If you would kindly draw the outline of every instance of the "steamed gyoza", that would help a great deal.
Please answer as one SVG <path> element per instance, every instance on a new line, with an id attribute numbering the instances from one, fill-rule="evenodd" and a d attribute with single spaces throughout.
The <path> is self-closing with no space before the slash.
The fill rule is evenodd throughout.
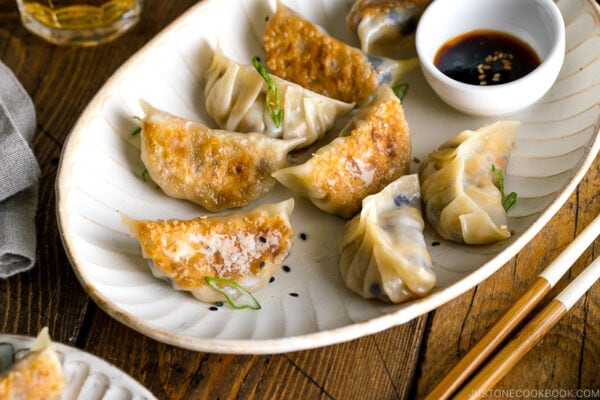
<path id="1" fill-rule="evenodd" d="M 143 257 L 147 259 L 154 275 L 167 280 L 177 290 L 189 291 L 193 296 L 202 301 L 211 302 L 225 299 L 223 293 L 214 289 L 207 281 L 206 277 L 233 282 L 251 293 L 267 284 L 271 276 L 280 268 L 292 245 L 293 230 L 290 219 L 295 202 L 291 198 L 282 202 L 262 205 L 249 210 L 232 212 L 226 215 L 203 216 L 190 220 L 135 220 L 123 215 L 123 222 L 129 229 L 132 236 L 139 240 Z M 234 289 L 231 285 L 223 288 L 225 292 Z M 236 297 L 233 291 L 230 297 Z"/>
<path id="2" fill-rule="evenodd" d="M 502 202 L 502 195 L 497 186 L 496 177 L 492 170 L 492 166 L 501 170 L 505 170 L 510 152 L 514 144 L 516 133 L 520 124 L 516 121 L 500 121 L 476 130 L 466 130 L 444 143 L 436 150 L 432 152 L 421 166 L 419 171 L 426 218 L 443 238 L 469 244 L 485 244 L 508 238 L 511 234 L 507 225 L 507 217 Z"/>
<path id="3" fill-rule="evenodd" d="M 368 195 L 378 192 L 389 183 L 409 171 L 411 145 L 409 128 L 400 101 L 389 86 L 382 86 L 373 100 L 355 114 L 336 139 L 321 148 L 305 163 L 277 171 L 272 175 L 282 184 L 308 198 L 318 207 L 327 212 L 337 214 L 346 218 L 354 216 L 360 209 L 362 200 Z"/>
<path id="4" fill-rule="evenodd" d="M 306 138 L 298 147 L 309 146 L 324 135 L 334 124 L 337 118 L 351 110 L 355 104 L 338 101 L 307 90 L 296 84 L 284 80 L 274 75 L 270 76 L 278 92 L 283 113 L 280 124 L 276 124 L 266 104 L 267 92 L 267 83 L 254 66 L 238 63 L 227 57 L 218 46 L 214 52 L 212 64 L 206 73 L 205 104 L 208 114 L 212 116 L 220 128 L 231 131 L 242 132 L 259 132 L 275 138 L 291 139 L 296 138 Z"/>
<path id="5" fill-rule="evenodd" d="M 414 58 L 403 60 L 394 60 L 387 58 L 369 55 L 338 40 L 323 32 L 321 28 L 311 23 L 278 1 L 276 13 L 269 17 L 263 39 L 267 65 L 274 74 L 323 95 L 347 102 L 363 103 L 382 85 L 396 86 L 407 73 L 418 65 L 418 60 Z"/>
<path id="6" fill-rule="evenodd" d="M 427 250 L 423 234 L 424 224 L 421 212 L 419 180 L 416 174 L 403 176 L 386 186 L 381 192 L 366 197 L 363 201 L 361 213 L 347 223 L 341 240 L 339 268 L 343 279 L 348 288 L 365 298 L 377 298 L 383 301 L 398 303 L 417 297 L 421 297 L 429 293 L 435 285 L 436 279 L 431 258 Z"/>
<path id="7" fill-rule="evenodd" d="M 142 103 L 146 116 L 142 119 L 141 140 L 141 158 L 152 180 L 169 196 L 189 200 L 198 204 L 210 211 L 219 211 L 244 205 L 268 193 L 277 181 L 270 174 L 287 166 L 287 153 L 306 139 L 300 138 L 288 140 L 275 139 L 259 133 L 237 133 L 219 130 L 212 130 L 200 123 L 176 116 L 155 108 L 146 103 Z"/>
<path id="8" fill-rule="evenodd" d="M 369 54 L 378 54 L 387 56 L 409 48 L 414 47 L 414 34 L 419 18 L 431 0 L 356 0 L 347 16 L 346 21 L 349 28 L 357 34 L 361 44 L 362 51 Z"/>

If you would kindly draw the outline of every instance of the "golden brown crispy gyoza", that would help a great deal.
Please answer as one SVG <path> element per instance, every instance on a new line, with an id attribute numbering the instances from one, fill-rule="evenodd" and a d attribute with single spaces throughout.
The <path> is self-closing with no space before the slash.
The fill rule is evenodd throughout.
<path id="1" fill-rule="evenodd" d="M 363 103 L 383 84 L 393 86 L 397 85 L 406 73 L 418 66 L 418 60 L 414 58 L 403 60 L 394 60 L 382 57 L 365 55 L 361 50 L 352 47 L 328 35 L 319 27 L 311 23 L 278 1 L 276 13 L 269 18 L 263 39 L 267 65 L 274 74 L 323 95 L 346 102 Z"/>
<path id="2" fill-rule="evenodd" d="M 376 98 L 358 112 L 341 132 L 339 137 L 320 149 L 305 163 L 275 172 L 273 176 L 284 185 L 308 198 L 318 207 L 330 213 L 334 213 L 349 219 L 360 210 L 362 200 L 369 195 L 375 193 L 400 176 L 408 173 L 411 148 L 410 133 L 400 101 L 388 86 L 382 86 L 379 90 Z"/>
<path id="3" fill-rule="evenodd" d="M 250 292 L 257 290 L 267 284 L 271 276 L 280 268 L 292 245 L 293 229 L 291 225 L 290 217 L 295 201 L 291 198 L 285 201 L 258 206 L 250 210 L 233 212 L 227 215 L 203 216 L 190 220 L 161 220 L 157 221 L 137 220 L 124 216 L 123 223 L 129 228 L 131 235 L 139 240 L 144 258 L 148 259 L 154 276 L 167 279 L 174 288 L 190 292 L 201 301 L 210 302 L 224 299 L 223 295 L 206 283 L 206 277 L 223 279 L 234 282 Z"/>
<path id="4" fill-rule="evenodd" d="M 266 194 L 276 183 L 270 174 L 287 166 L 287 153 L 306 139 L 300 138 L 287 140 L 275 139 L 259 133 L 239 133 L 210 129 L 201 123 L 182 118 L 157 109 L 146 103 L 142 103 L 146 116 L 142 119 L 141 140 L 141 158 L 152 180 L 169 196 L 189 200 L 196 203 L 213 212 L 242 206 Z"/>
<path id="5" fill-rule="evenodd" d="M 21 359 L 17 361 L 6 371 L 0 374 L 0 399 L 5 400 L 57 400 L 61 398 L 62 391 L 67 384 L 62 369 L 61 363 L 56 351 L 52 346 L 47 328 L 43 328 L 38 335 L 30 351 Z"/>

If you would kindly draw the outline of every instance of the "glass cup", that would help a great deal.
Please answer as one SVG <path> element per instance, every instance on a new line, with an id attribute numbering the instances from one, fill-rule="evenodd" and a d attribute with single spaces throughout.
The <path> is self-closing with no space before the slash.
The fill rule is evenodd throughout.
<path id="1" fill-rule="evenodd" d="M 138 22 L 141 13 L 143 0 L 17 0 L 22 22 L 29 31 L 52 43 L 60 45 L 69 45 L 92 46 L 108 42 L 118 37 Z"/>

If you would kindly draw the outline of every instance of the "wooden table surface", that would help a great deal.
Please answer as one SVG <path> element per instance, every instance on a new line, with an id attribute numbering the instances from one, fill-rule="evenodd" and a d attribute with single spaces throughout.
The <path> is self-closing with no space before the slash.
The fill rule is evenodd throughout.
<path id="1" fill-rule="evenodd" d="M 22 28 L 14 0 L 0 0 L 0 58 L 17 76 L 33 99 L 37 112 L 37 133 L 33 147 L 42 169 L 39 191 L 39 209 L 37 217 L 38 261 L 32 271 L 0 281 L 0 332 L 35 336 L 42 326 L 48 326 L 54 340 L 79 348 L 100 357 L 125 371 L 151 390 L 160 399 L 318 399 L 400 399 L 421 397 L 429 391 L 528 285 L 534 278 L 600 211 L 600 163 L 597 159 L 567 202 L 535 238 L 515 257 L 491 277 L 470 291 L 432 312 L 403 325 L 358 340 L 313 350 L 271 355 L 228 355 L 193 352 L 157 342 L 138 333 L 110 317 L 90 300 L 76 278 L 61 244 L 55 212 L 55 182 L 59 157 L 66 137 L 83 109 L 114 71 L 151 38 L 193 4 L 196 0 L 159 1 L 146 0 L 142 21 L 130 32 L 113 43 L 95 48 L 58 47 L 45 43 Z M 577 389 L 599 389 L 600 382 L 600 285 L 596 284 L 588 293 L 497 386 L 496 398 L 514 398 L 520 388 L 530 394 L 542 393 L 574 395 Z M 598 239 L 579 260 L 570 275 L 558 283 L 555 293 L 600 253 L 600 243 Z"/>

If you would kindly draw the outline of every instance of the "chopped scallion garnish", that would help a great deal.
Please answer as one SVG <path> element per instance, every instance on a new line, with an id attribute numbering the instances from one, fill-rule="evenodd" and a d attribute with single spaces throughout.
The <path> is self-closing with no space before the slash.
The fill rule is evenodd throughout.
<path id="1" fill-rule="evenodd" d="M 140 175 L 140 177 L 143 182 L 147 182 L 149 173 L 150 172 L 146 169 L 144 169 Z"/>
<path id="2" fill-rule="evenodd" d="M 141 131 L 141 126 L 139 126 L 135 128 L 131 134 L 133 136 L 138 135 Z M 140 117 L 134 116 L 132 118 L 140 122 L 143 120 Z"/>
<path id="3" fill-rule="evenodd" d="M 277 87 L 264 67 L 262 66 L 258 57 L 254 56 L 252 59 L 252 63 L 267 84 L 266 105 L 268 111 L 276 127 L 279 128 L 281 125 L 283 117 L 283 110 L 279 93 Z"/>
<path id="4" fill-rule="evenodd" d="M 517 199 L 517 194 L 514 192 L 512 192 L 507 195 L 505 194 L 504 183 L 504 175 L 503 171 L 492 164 L 492 171 L 497 178 L 497 182 L 496 186 L 497 186 L 501 194 L 502 198 L 502 205 L 507 213 L 515 204 Z"/>
<path id="5" fill-rule="evenodd" d="M 261 309 L 261 305 L 248 290 L 239 285 L 235 282 L 230 280 L 216 277 L 205 277 L 206 283 L 212 288 L 223 294 L 226 300 L 230 306 L 236 309 L 241 309 L 248 308 L 256 310 Z"/>
<path id="6" fill-rule="evenodd" d="M 402 101 L 403 101 L 406 94 L 409 88 L 409 84 L 403 83 L 405 84 L 400 84 L 392 88 L 393 91 L 398 98 Z"/>

